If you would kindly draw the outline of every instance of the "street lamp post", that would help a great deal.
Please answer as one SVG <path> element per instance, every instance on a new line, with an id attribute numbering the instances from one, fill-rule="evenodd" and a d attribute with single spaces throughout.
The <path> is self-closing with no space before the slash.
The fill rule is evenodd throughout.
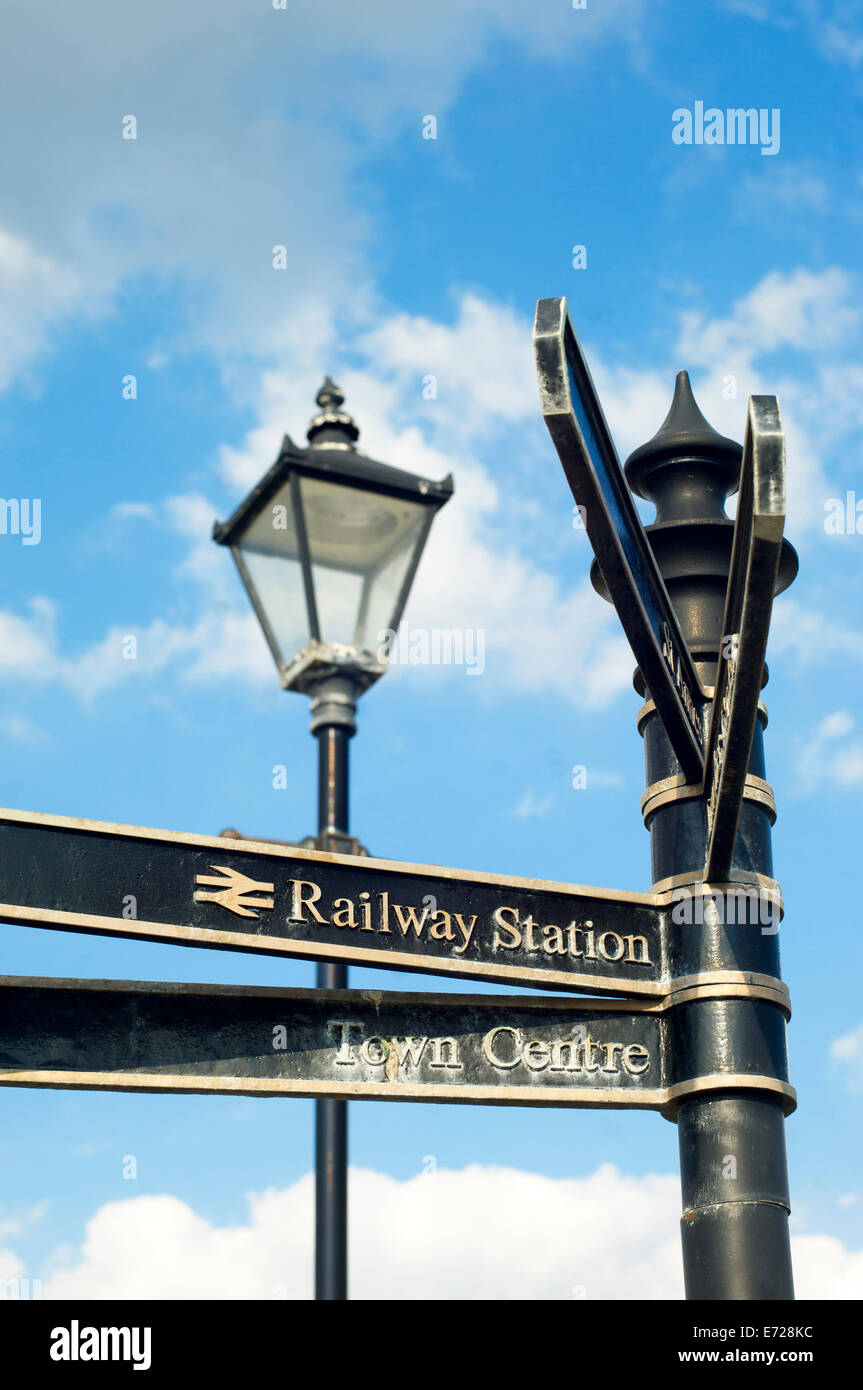
<path id="1" fill-rule="evenodd" d="M 352 417 L 341 409 L 345 398 L 328 376 L 316 398 L 319 409 L 307 431 L 308 448 L 298 447 L 286 434 L 277 460 L 227 521 L 214 526 L 214 540 L 229 546 L 277 666 L 282 686 L 310 697 L 311 731 L 318 741 L 318 848 L 327 851 L 358 852 L 349 835 L 348 744 L 356 729 L 356 706 L 359 698 L 387 669 L 380 655 L 381 633 L 397 631 L 435 513 L 454 492 L 451 475 L 437 483 L 368 458 L 357 446 L 359 431 Z M 316 1100 L 316 1236 L 315 1297 L 321 1300 L 347 1299 L 347 1101 Z M 348 972 L 345 965 L 327 964 L 317 966 L 317 986 L 330 989 L 347 988 Z"/>

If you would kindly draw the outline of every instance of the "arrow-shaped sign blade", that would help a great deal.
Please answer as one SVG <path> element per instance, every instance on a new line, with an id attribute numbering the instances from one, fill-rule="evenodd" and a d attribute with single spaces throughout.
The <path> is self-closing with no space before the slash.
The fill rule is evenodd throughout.
<path id="1" fill-rule="evenodd" d="M 569 317 L 565 298 L 539 300 L 533 331 L 542 411 L 617 613 L 686 779 L 700 784 L 704 771 L 702 708 L 704 694 L 672 604 L 630 492 L 582 350 Z"/>
<path id="2" fill-rule="evenodd" d="M 785 490 L 785 441 L 778 401 L 775 396 L 752 396 L 749 401 L 732 553 L 705 766 L 705 795 L 707 799 L 708 835 L 705 880 L 716 883 L 726 879 L 731 868 L 738 823 L 754 736 L 773 601 L 781 556 L 786 505 Z"/>
<path id="3" fill-rule="evenodd" d="M 699 1049 L 674 1048 L 675 1008 L 687 1009 L 687 1001 L 557 1000 L 546 997 L 306 990 L 132 981 L 0 977 L 0 1086 L 271 1096 L 659 1109 L 672 1117 L 679 1102 L 696 1092 L 745 1088 L 779 1096 L 788 1111 L 795 1105 L 785 1057 L 785 1006 L 772 998 L 756 999 L 720 989 L 695 991 L 712 1022 Z M 738 1021 L 737 1046 L 728 1046 L 728 1018 Z"/>

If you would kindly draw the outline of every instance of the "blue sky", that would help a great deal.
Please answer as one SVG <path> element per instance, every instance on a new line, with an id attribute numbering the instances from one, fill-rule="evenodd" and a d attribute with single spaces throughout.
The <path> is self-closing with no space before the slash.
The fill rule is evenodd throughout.
<path id="1" fill-rule="evenodd" d="M 571 500 L 539 414 L 529 335 L 537 297 L 566 294 L 622 457 L 653 433 L 666 413 L 677 369 L 688 367 L 701 409 L 721 431 L 741 439 L 748 393 L 778 393 L 789 439 L 789 536 L 800 551 L 800 579 L 776 604 L 769 659 L 767 762 L 780 810 L 773 846 L 786 906 L 781 955 L 795 1010 L 788 1041 L 801 1109 L 787 1124 L 800 1290 L 863 1293 L 863 1014 L 856 864 L 863 769 L 861 535 L 825 532 L 828 499 L 860 495 L 863 7 L 857 3 L 625 0 L 525 7 L 516 0 L 445 0 L 421 10 L 393 3 L 152 3 L 143 10 L 92 1 L 51 17 L 22 4 L 10 7 L 0 110 L 7 136 L 0 200 L 0 425 L 5 497 L 42 499 L 41 543 L 0 536 L 0 733 L 6 806 L 191 831 L 298 838 L 314 829 L 314 754 L 305 699 L 282 691 L 229 559 L 209 535 L 274 458 L 284 431 L 301 443 L 325 371 L 339 380 L 371 455 L 436 478 L 453 471 L 457 493 L 436 523 L 406 616 L 417 625 L 484 629 L 487 669 L 396 668 L 363 699 L 353 757 L 352 827 L 374 854 L 634 890 L 649 887 L 649 846 L 637 809 L 644 778 L 630 656 L 612 611 L 589 589 L 589 543 L 571 524 Z M 78 1292 L 166 1288 L 165 1254 L 150 1267 L 136 1252 L 143 1227 L 161 1231 L 191 1297 L 222 1290 L 228 1237 L 245 1243 L 233 1296 L 309 1284 L 311 1103 L 7 1091 L 0 1145 L 0 1238 L 7 1270 Z M 586 1280 L 576 1252 L 527 1286 L 537 1296 L 566 1296 L 566 1281 L 600 1294 L 630 1268 L 667 1297 L 678 1289 L 676 1131 L 657 1115 L 366 1104 L 351 1107 L 351 1158 L 396 1224 L 427 1204 L 431 1155 L 453 1211 L 478 1211 L 485 1192 L 528 1191 L 538 1213 L 567 1211 L 605 1254 Z M 299 964 L 2 927 L 4 972 L 306 985 L 312 969 Z M 781 112 L 781 148 L 673 144 L 672 112 L 699 102 Z M 460 1264 L 494 1293 L 492 1250 L 520 1260 L 525 1232 L 486 1228 L 479 1218 L 460 1227 Z M 289 1276 L 261 1243 L 273 1220 L 297 1222 Z M 379 1230 L 356 1229 L 357 1272 L 392 1254 Z M 434 1223 L 403 1258 L 436 1269 Z M 207 1258 L 184 1274 L 185 1222 L 193 1221 Z M 356 970 L 353 983 L 399 988 L 430 983 Z M 281 1217 L 252 1218 L 248 1195 L 273 1190 Z M 623 1193 L 626 1218 L 595 1214 Z M 587 789 L 571 788 L 573 764 L 588 767 Z M 121 658 L 127 634 L 138 637 L 138 660 Z M 274 765 L 288 767 L 287 788 L 272 789 Z M 572 268 L 572 246 L 586 246 L 587 269 Z M 287 247 L 287 269 L 273 269 L 273 246 Z M 137 376 L 137 399 L 121 395 L 126 375 Z"/>

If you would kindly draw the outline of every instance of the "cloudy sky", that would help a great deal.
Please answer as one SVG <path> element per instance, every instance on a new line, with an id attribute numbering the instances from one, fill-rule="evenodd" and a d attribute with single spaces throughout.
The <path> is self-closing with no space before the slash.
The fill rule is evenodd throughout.
<path id="1" fill-rule="evenodd" d="M 687 367 L 707 418 L 739 440 L 749 392 L 779 394 L 789 441 L 789 534 L 801 554 L 800 580 L 777 602 L 769 658 L 767 759 L 780 810 L 774 846 L 786 904 L 781 951 L 794 1007 L 789 1050 L 801 1108 L 788 1124 L 798 1291 L 816 1297 L 863 1296 L 863 1012 L 857 863 L 863 769 L 863 533 L 861 301 L 863 8 L 856 0 L 649 0 L 438 1 L 433 6 L 339 0 L 152 0 L 145 6 L 97 0 L 51 10 L 10 0 L 0 65 L 0 431 L 4 498 L 40 499 L 40 536 L 0 535 L 0 733 L 6 806 L 190 831 L 298 838 L 314 829 L 314 751 L 305 699 L 283 693 L 228 558 L 209 535 L 273 459 L 286 430 L 301 443 L 325 372 L 339 380 L 370 455 L 436 478 L 453 471 L 457 492 L 435 525 L 407 613 L 411 624 L 483 630 L 486 669 L 397 667 L 364 699 L 354 751 L 353 829 L 376 855 L 637 890 L 649 886 L 648 843 L 637 808 L 644 775 L 630 656 L 613 613 L 588 586 L 589 550 L 539 414 L 529 335 L 537 297 L 566 294 L 622 457 L 654 432 L 667 410 L 677 369 Z M 0 1277 L 36 1277 L 55 1296 L 304 1297 L 311 1291 L 311 1103 L 7 1090 L 0 1134 Z M 413 1290 L 425 1297 L 680 1297 L 675 1128 L 655 1115 L 357 1103 L 351 1110 L 353 1293 Z M 307 985 L 310 966 L 1 927 L 5 973 Z M 764 109 L 779 147 L 675 143 L 673 112 L 696 105 Z M 354 971 L 354 984 L 393 985 L 378 973 Z"/>

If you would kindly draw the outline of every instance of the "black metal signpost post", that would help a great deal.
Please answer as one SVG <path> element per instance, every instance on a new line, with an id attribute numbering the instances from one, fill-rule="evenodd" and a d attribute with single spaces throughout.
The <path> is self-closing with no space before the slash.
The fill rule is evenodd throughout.
<path id="1" fill-rule="evenodd" d="M 796 555 L 783 538 L 784 444 L 778 405 L 772 396 L 750 399 L 745 449 L 714 432 L 698 410 L 683 371 L 666 422 L 621 468 L 563 299 L 538 303 L 535 340 L 542 408 L 596 555 L 593 584 L 615 604 L 635 655 L 648 783 L 641 809 L 652 840 L 653 888 L 640 894 L 363 858 L 347 832 L 347 749 L 353 729 L 353 693 L 345 681 L 326 681 L 313 695 L 312 718 L 320 753 L 319 848 L 174 833 L 16 811 L 0 811 L 0 922 L 291 957 L 319 962 L 318 990 L 0 977 L 0 1085 L 313 1097 L 318 1101 L 317 1298 L 346 1298 L 346 1107 L 348 1098 L 655 1109 L 678 1124 L 683 1195 L 683 1257 L 688 1299 L 792 1299 L 784 1118 L 796 1105 L 784 1055 L 788 994 L 779 974 L 778 931 L 781 908 L 769 843 L 775 808 L 763 756 L 765 655 L 772 600 L 796 574 Z M 540 988 L 540 996 L 397 994 L 343 989 L 349 963 Z M 656 521 L 643 528 L 628 489 L 656 503 Z M 740 485 L 736 523 L 725 516 L 724 499 Z"/>
<path id="2" fill-rule="evenodd" d="M 796 572 L 796 555 L 781 537 L 784 514 L 784 472 L 779 407 L 772 397 L 750 402 L 746 456 L 741 474 L 741 448 L 712 429 L 695 406 L 686 372 L 679 373 L 672 408 L 656 436 L 628 458 L 625 477 L 634 492 L 657 503 L 656 521 L 647 530 L 649 547 L 622 538 L 643 532 L 630 500 L 621 502 L 625 482 L 563 299 L 540 301 L 534 328 L 542 407 L 576 499 L 586 507 L 585 523 L 600 565 L 594 584 L 615 602 L 640 667 L 641 692 L 650 695 L 638 718 L 645 745 L 648 786 L 641 806 L 651 837 L 655 891 L 671 890 L 680 899 L 672 917 L 681 936 L 700 933 L 715 969 L 729 968 L 735 946 L 726 923 L 733 890 L 746 883 L 758 908 L 747 914 L 745 929 L 760 972 L 779 981 L 776 913 L 762 912 L 763 900 L 775 893 L 769 835 L 776 808 L 764 774 L 762 731 L 767 716 L 758 702 L 773 592 L 788 586 Z M 687 1098 L 677 1111 L 683 1195 L 682 1239 L 687 1297 L 694 1299 L 793 1299 L 788 1222 L 789 1205 L 782 1106 L 773 1095 L 718 1090 Z M 691 701 L 699 708 L 689 733 L 656 656 L 658 622 L 672 634 L 666 655 L 689 714 Z M 722 502 L 741 483 L 737 525 L 726 518 Z M 714 728 L 706 757 L 698 747 L 712 704 Z M 618 500 L 618 516 L 604 503 L 610 490 Z M 670 599 L 679 625 L 672 625 L 664 608 Z M 732 1027 L 724 1041 L 732 1052 L 737 1044 Z M 706 882 L 705 866 L 722 874 Z M 656 585 L 656 565 L 665 583 Z"/>

